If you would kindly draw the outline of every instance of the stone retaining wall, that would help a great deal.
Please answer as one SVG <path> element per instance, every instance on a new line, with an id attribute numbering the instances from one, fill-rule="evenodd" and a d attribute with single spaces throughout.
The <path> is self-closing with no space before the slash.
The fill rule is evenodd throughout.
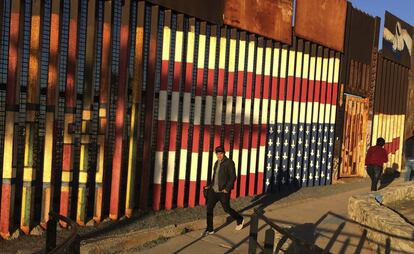
<path id="1" fill-rule="evenodd" d="M 414 226 L 407 222 L 400 216 L 386 206 L 387 204 L 395 201 L 414 198 L 414 184 L 410 182 L 391 187 L 375 192 L 353 196 L 349 199 L 348 208 L 348 213 L 350 218 L 370 228 L 367 233 L 368 239 L 379 245 L 385 247 L 387 239 L 389 239 L 392 253 L 414 253 Z"/>

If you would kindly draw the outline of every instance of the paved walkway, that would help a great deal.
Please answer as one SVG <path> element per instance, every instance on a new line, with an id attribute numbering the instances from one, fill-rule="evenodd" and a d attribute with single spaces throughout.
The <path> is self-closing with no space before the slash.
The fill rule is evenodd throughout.
<path id="1" fill-rule="evenodd" d="M 357 184 L 347 183 L 351 188 L 341 192 L 334 192 L 330 195 L 318 195 L 319 191 L 310 197 L 304 199 L 288 202 L 276 202 L 267 206 L 264 210 L 266 216 L 279 225 L 290 227 L 293 233 L 309 242 L 313 242 L 321 248 L 328 250 L 332 253 L 375 253 L 367 242 L 364 234 L 358 226 L 346 220 L 348 200 L 350 196 L 369 191 L 369 187 L 368 180 L 363 180 L 364 184 Z M 164 243 L 152 248 L 139 252 L 148 254 L 153 253 L 208 253 L 230 253 L 247 253 L 248 247 L 249 224 L 252 211 L 249 210 L 243 213 L 247 224 L 243 230 L 239 231 L 234 231 L 235 221 L 227 225 L 216 225 L 217 233 L 201 239 L 200 235 L 202 231 L 194 231 L 173 238 Z M 263 221 L 259 221 L 259 227 L 258 242 L 263 245 L 264 239 L 264 231 L 269 227 L 264 225 Z M 287 242 L 279 248 L 283 252 L 289 253 L 289 243 Z M 401 181 L 401 177 L 390 184 L 394 185 Z M 340 185 L 325 187 L 333 189 L 340 188 Z M 313 189 L 305 189 L 310 193 Z"/>

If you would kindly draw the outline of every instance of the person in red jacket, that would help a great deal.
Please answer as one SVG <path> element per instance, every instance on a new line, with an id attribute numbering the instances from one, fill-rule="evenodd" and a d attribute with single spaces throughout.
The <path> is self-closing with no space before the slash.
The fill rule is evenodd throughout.
<path id="1" fill-rule="evenodd" d="M 371 179 L 371 191 L 377 191 L 377 186 L 383 170 L 383 164 L 387 162 L 388 162 L 388 153 L 383 147 L 385 144 L 385 140 L 381 137 L 377 139 L 377 142 L 375 146 L 372 146 L 368 149 L 365 161 L 365 165 L 367 166 L 367 172 Z"/>

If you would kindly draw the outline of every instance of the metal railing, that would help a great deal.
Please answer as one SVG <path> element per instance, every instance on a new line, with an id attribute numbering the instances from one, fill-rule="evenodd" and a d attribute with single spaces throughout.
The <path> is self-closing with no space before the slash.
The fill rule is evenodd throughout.
<path id="1" fill-rule="evenodd" d="M 301 251 L 295 251 L 295 253 L 305 253 L 309 254 L 318 253 L 330 253 L 323 250 L 323 249 L 314 244 L 305 241 L 297 237 L 290 232 L 286 229 L 279 226 L 273 222 L 263 214 L 263 211 L 255 208 L 254 213 L 251 218 L 250 226 L 249 243 L 249 247 L 248 254 L 255 254 L 258 247 L 262 250 L 264 254 L 269 254 L 274 253 L 275 235 L 275 231 L 279 232 L 282 235 L 286 238 L 291 240 L 293 248 Z M 265 239 L 263 247 L 257 242 L 258 230 L 259 219 L 263 220 L 270 228 L 265 231 Z"/>
<path id="2" fill-rule="evenodd" d="M 78 234 L 78 225 L 73 221 L 68 218 L 58 214 L 54 212 L 49 212 L 49 221 L 47 222 L 46 241 L 46 253 L 54 254 L 61 253 L 71 253 L 76 254 L 80 253 L 80 238 Z M 57 231 L 57 225 L 59 221 L 62 221 L 68 225 L 71 230 L 70 236 L 67 238 L 60 244 L 56 247 Z"/>

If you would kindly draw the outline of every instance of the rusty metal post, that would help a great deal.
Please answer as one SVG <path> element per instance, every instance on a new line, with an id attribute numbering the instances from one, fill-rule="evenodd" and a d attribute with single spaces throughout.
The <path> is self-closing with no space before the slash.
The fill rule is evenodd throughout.
<path id="1" fill-rule="evenodd" d="M 254 254 L 256 253 L 257 243 L 258 224 L 258 215 L 255 213 L 254 213 L 251 218 L 250 224 L 249 243 L 249 248 L 248 253 L 250 254 Z"/>

